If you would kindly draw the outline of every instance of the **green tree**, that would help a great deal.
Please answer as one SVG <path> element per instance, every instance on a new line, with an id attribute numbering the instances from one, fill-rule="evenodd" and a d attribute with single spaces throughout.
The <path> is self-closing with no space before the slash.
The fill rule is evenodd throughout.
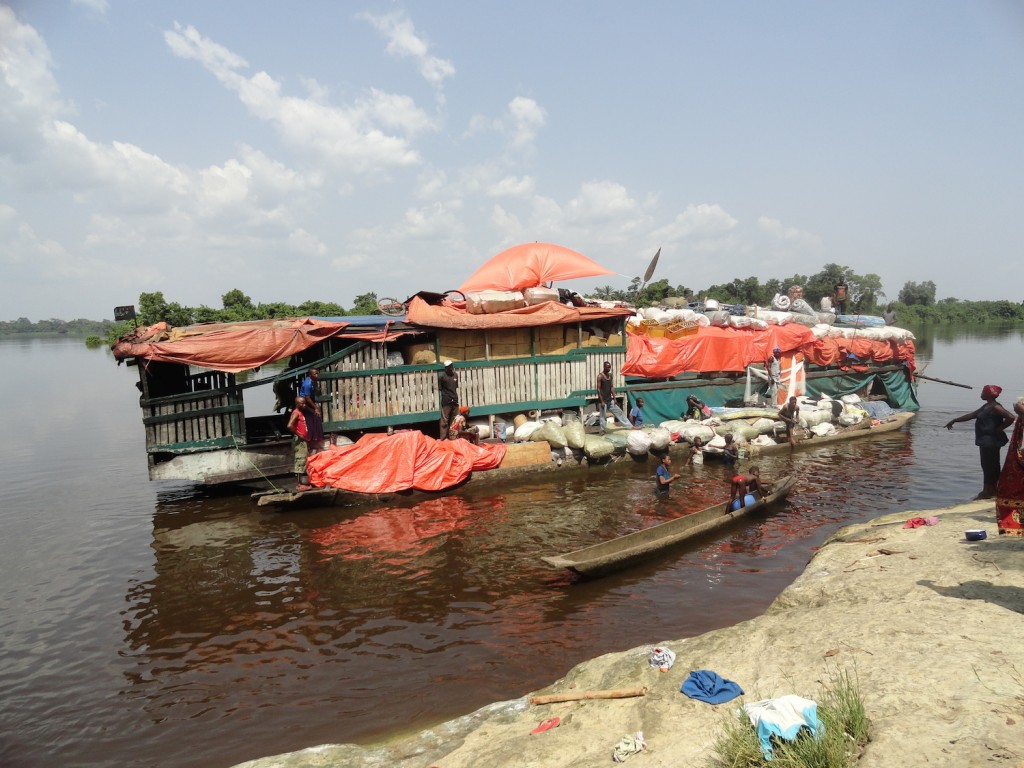
<path id="1" fill-rule="evenodd" d="M 181 306 L 176 302 L 167 303 L 161 291 L 149 293 L 141 293 L 139 299 L 139 310 L 137 314 L 140 325 L 150 325 L 160 322 L 165 322 L 173 326 L 185 326 L 193 324 L 193 312 L 191 308 Z"/>
<path id="2" fill-rule="evenodd" d="M 355 297 L 354 305 L 348 314 L 361 316 L 379 314 L 378 305 L 378 295 L 374 292 L 368 292 Z"/>
<path id="3" fill-rule="evenodd" d="M 139 305 L 137 315 L 140 325 L 148 326 L 166 320 L 168 305 L 161 291 L 149 293 L 144 292 L 139 294 Z"/>
<path id="4" fill-rule="evenodd" d="M 929 280 L 920 283 L 908 281 L 899 292 L 898 297 L 898 301 L 905 305 L 919 305 L 928 306 L 935 303 L 936 293 L 936 287 L 934 282 Z"/>

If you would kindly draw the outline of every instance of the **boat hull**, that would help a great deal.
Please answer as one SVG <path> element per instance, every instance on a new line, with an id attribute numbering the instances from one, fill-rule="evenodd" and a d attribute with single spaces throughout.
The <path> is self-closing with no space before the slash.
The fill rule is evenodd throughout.
<path id="1" fill-rule="evenodd" d="M 912 420 L 916 414 L 912 412 L 900 412 L 880 421 L 877 425 L 871 424 L 866 427 L 856 425 L 827 436 L 807 438 L 798 441 L 795 449 L 786 442 L 768 446 L 748 445 L 746 449 L 748 458 L 784 453 L 792 450 L 809 449 L 815 449 L 826 445 L 864 438 L 899 430 Z"/>

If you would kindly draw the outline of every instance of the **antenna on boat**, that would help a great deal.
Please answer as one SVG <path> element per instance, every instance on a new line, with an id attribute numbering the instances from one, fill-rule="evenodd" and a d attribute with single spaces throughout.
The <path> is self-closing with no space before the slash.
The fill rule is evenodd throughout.
<path id="1" fill-rule="evenodd" d="M 643 280 L 638 290 L 636 299 L 639 300 L 640 295 L 653 276 L 661 253 L 661 248 L 660 246 L 651 261 L 644 275 Z"/>

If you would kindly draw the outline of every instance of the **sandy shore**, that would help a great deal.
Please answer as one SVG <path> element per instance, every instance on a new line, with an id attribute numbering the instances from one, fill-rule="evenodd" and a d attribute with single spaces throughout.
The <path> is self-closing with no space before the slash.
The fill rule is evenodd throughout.
<path id="1" fill-rule="evenodd" d="M 733 717 L 738 704 L 793 693 L 815 700 L 841 669 L 856 675 L 870 722 L 870 738 L 860 766 L 1024 766 L 1024 538 L 998 538 L 992 502 L 974 502 L 940 510 L 908 511 L 842 529 L 821 548 L 798 579 L 758 618 L 687 640 L 652 638 L 650 645 L 599 657 L 580 664 L 540 694 L 647 687 L 644 697 L 531 705 L 526 698 L 500 703 L 401 740 L 378 746 L 328 745 L 243 763 L 244 768 L 295 768 L 311 766 L 425 768 L 477 768 L 497 766 L 540 768 L 611 765 L 612 748 L 624 735 L 642 731 L 650 748 L 625 762 L 642 768 L 709 765 L 710 749 L 725 719 Z M 744 697 L 716 707 L 687 697 L 678 690 L 691 670 L 710 669 L 744 687 Z M 650 667 L 647 656 L 652 645 L 666 645 L 678 654 L 674 667 L 664 674 Z M 904 529 L 907 518 L 938 516 L 935 526 Z M 533 736 L 529 733 L 540 721 L 560 717 L 559 726 Z M 988 540 L 965 542 L 965 529 L 986 528 Z"/>

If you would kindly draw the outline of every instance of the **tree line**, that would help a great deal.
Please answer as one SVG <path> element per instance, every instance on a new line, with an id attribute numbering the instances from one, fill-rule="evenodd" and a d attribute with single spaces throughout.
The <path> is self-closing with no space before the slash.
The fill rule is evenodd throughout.
<path id="1" fill-rule="evenodd" d="M 673 286 L 667 278 L 644 285 L 640 277 L 634 277 L 627 289 L 617 289 L 609 285 L 595 287 L 588 295 L 599 299 L 624 301 L 637 306 L 659 305 L 672 296 L 697 303 L 712 297 L 723 304 L 770 306 L 775 294 L 785 294 L 791 285 L 802 285 L 806 301 L 817 307 L 822 297 L 831 297 L 836 283 L 847 284 L 848 313 L 876 315 L 886 308 L 895 310 L 900 325 L 981 323 L 999 321 L 1024 322 L 1024 304 L 1007 300 L 968 301 L 950 297 L 937 300 L 934 281 L 907 281 L 894 300 L 887 301 L 880 277 L 873 273 L 861 275 L 848 267 L 830 263 L 813 275 L 798 274 L 761 281 L 753 276 L 695 290 L 681 284 Z M 148 326 L 162 321 L 178 327 L 202 323 L 227 322 L 302 316 L 324 317 L 379 314 L 377 293 L 369 292 L 357 296 L 352 307 L 346 308 L 337 303 L 311 300 L 295 305 L 282 302 L 256 303 L 240 289 L 234 288 L 222 295 L 220 309 L 207 306 L 189 307 L 166 299 L 161 291 L 140 293 L 135 321 L 48 319 L 33 322 L 23 317 L 13 321 L 0 321 L 0 336 L 16 334 L 63 334 L 89 338 L 94 345 L 105 339 L 111 343 L 138 324 Z"/>
<path id="2" fill-rule="evenodd" d="M 893 300 L 887 300 L 880 277 L 873 273 L 861 275 L 848 267 L 829 263 L 819 272 L 812 275 L 795 274 L 784 278 L 773 278 L 762 282 L 755 277 L 742 278 L 696 290 L 683 285 L 672 286 L 667 278 L 644 285 L 639 277 L 635 277 L 626 290 L 618 290 L 609 285 L 596 287 L 591 294 L 599 299 L 624 301 L 640 307 L 662 304 L 671 296 L 699 304 L 710 297 L 724 304 L 770 306 L 775 294 L 785 294 L 792 285 L 802 285 L 805 299 L 817 309 L 823 297 L 831 297 L 837 284 L 847 284 L 847 312 L 851 314 L 879 315 L 886 308 L 896 312 L 900 323 L 906 325 L 929 323 L 979 323 L 999 321 L 1024 321 L 1024 303 L 1006 300 L 984 301 L 969 301 L 951 297 L 936 300 L 936 284 L 932 281 L 907 281 Z"/>

